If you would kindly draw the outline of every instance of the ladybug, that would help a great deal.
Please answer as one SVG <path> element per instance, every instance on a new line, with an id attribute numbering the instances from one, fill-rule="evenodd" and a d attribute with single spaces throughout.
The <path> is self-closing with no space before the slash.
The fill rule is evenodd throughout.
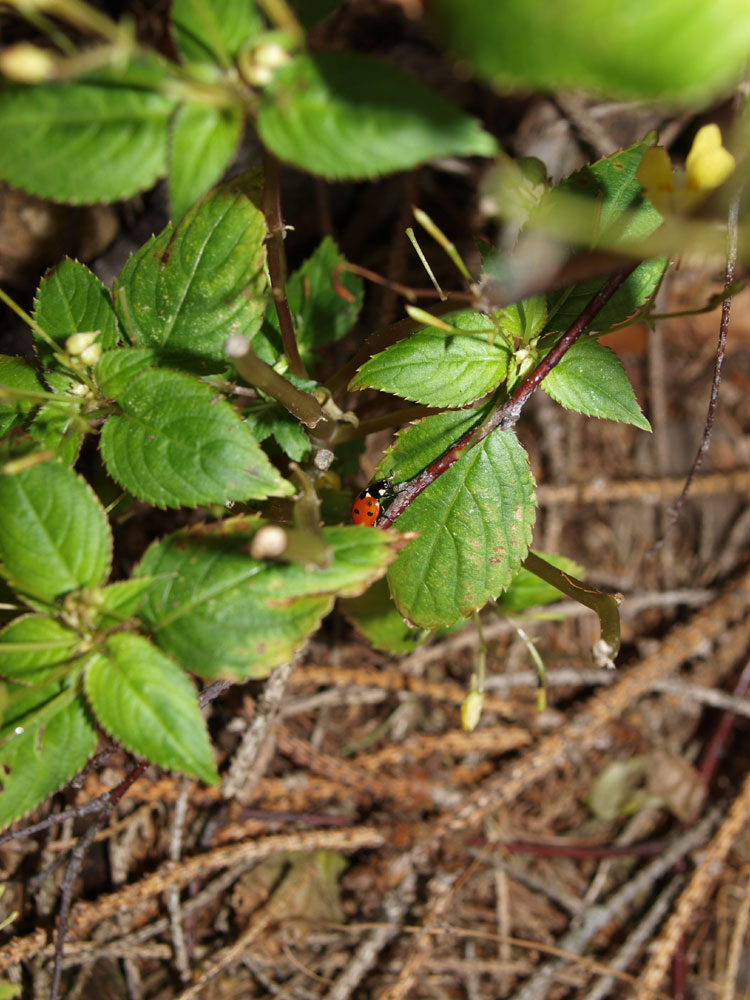
<path id="1" fill-rule="evenodd" d="M 384 497 L 391 492 L 389 480 L 384 479 L 373 483 L 359 494 L 354 500 L 351 511 L 351 519 L 353 523 L 372 526 L 376 522 L 381 510 L 381 502 Z"/>

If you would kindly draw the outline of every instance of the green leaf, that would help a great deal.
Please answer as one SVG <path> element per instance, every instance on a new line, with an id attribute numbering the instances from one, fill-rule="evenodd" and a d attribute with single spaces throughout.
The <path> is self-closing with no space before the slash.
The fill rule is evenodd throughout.
<path id="1" fill-rule="evenodd" d="M 398 611 L 414 624 L 426 628 L 449 625 L 482 607 L 510 584 L 528 550 L 535 513 L 534 483 L 526 454 L 512 431 L 497 430 L 468 452 L 417 497 L 396 522 L 399 531 L 420 531 L 420 537 L 411 543 L 391 567 L 387 576 Z M 391 464 L 401 479 L 407 465 L 423 467 L 443 452 L 478 418 L 478 414 L 449 413 L 427 418 L 404 432 L 380 465 Z"/>
<path id="2" fill-rule="evenodd" d="M 328 567 L 311 569 L 295 564 L 252 560 L 247 549 L 262 520 L 248 517 L 227 520 L 199 531 L 180 531 L 149 548 L 136 572 L 153 576 L 156 581 L 140 614 L 157 644 L 190 671 L 205 677 L 265 677 L 275 666 L 288 660 L 317 628 L 323 616 L 331 609 L 336 594 L 356 595 L 381 576 L 403 540 L 395 533 L 353 526 L 323 528 L 323 538 L 333 555 Z"/>
<path id="3" fill-rule="evenodd" d="M 250 340 L 260 327 L 265 306 L 266 277 L 264 273 L 266 225 L 260 205 L 260 177 L 256 171 L 233 179 L 195 204 L 176 229 L 171 225 L 150 240 L 126 263 L 118 282 L 117 311 L 135 346 L 156 348 L 160 355 L 181 364 L 190 359 L 226 364 L 223 346 L 229 335 L 240 330 Z"/>
<path id="4" fill-rule="evenodd" d="M 511 338 L 511 342 L 518 341 L 529 343 L 540 335 L 546 323 L 547 315 L 546 298 L 542 296 L 536 296 L 512 304 L 500 310 L 496 315 L 496 321 L 507 337 Z"/>
<path id="5" fill-rule="evenodd" d="M 153 585 L 152 579 L 148 577 L 133 578 L 111 584 L 96 591 L 93 602 L 99 613 L 100 621 L 106 626 L 122 623 L 137 614 L 144 602 L 147 594 Z"/>
<path id="6" fill-rule="evenodd" d="M 497 600 L 496 607 L 506 613 L 521 611 L 560 600 L 564 595 L 554 587 L 522 566 L 505 592 Z M 549 563 L 566 573 L 578 577 L 582 576 L 583 568 L 573 560 L 555 554 L 537 553 Z"/>
<path id="7" fill-rule="evenodd" d="M 16 618 L 0 632 L 0 675 L 22 684 L 42 684 L 58 675 L 70 660 L 80 639 L 76 634 L 53 619 L 42 615 L 28 614 Z"/>
<path id="8" fill-rule="evenodd" d="M 493 156 L 498 144 L 479 124 L 413 77 L 381 59 L 359 53 L 334 51 L 296 57 L 276 74 L 263 99 L 256 124 L 263 143 L 279 158 L 311 173 L 331 179 L 364 179 L 411 167 L 437 156 Z"/>
<path id="9" fill-rule="evenodd" d="M 84 264 L 66 257 L 52 272 L 42 279 L 35 298 L 33 318 L 63 350 L 67 338 L 75 333 L 101 331 L 96 343 L 106 350 L 113 347 L 117 341 L 117 326 L 109 292 L 102 283 Z M 35 343 L 37 354 L 44 365 L 57 367 L 52 349 L 35 333 Z"/>
<path id="10" fill-rule="evenodd" d="M 82 699 L 57 683 L 43 687 L 26 688 L 10 684 L 0 734 L 0 785 L 0 828 L 4 828 L 14 820 L 24 815 L 61 787 L 82 769 L 95 750 L 97 737 Z"/>
<path id="11" fill-rule="evenodd" d="M 602 331 L 629 318 L 650 299 L 657 287 L 666 266 L 665 259 L 655 258 L 643 262 L 627 278 L 597 315 L 593 325 L 596 330 Z M 584 308 L 601 288 L 607 279 L 593 279 L 561 292 L 553 292 L 548 298 L 550 318 L 547 324 L 547 331 L 564 331 L 576 320 Z"/>
<path id="12" fill-rule="evenodd" d="M 85 435 L 82 427 L 73 419 L 79 408 L 78 403 L 73 403 L 67 408 L 54 403 L 44 404 L 38 410 L 28 428 L 29 435 L 40 444 L 43 449 L 51 451 L 57 459 L 67 466 L 72 467 L 78 459 Z"/>
<path id="13" fill-rule="evenodd" d="M 193 685 L 181 669 L 143 637 L 130 633 L 117 633 L 109 638 L 103 650 L 90 658 L 85 671 L 86 693 L 100 723 L 130 751 L 165 768 L 192 775 L 214 785 L 219 779 L 214 766 L 210 742 Z"/>
<path id="14" fill-rule="evenodd" d="M 357 275 L 342 270 L 338 274 L 338 281 L 352 296 L 352 301 L 347 301 L 333 288 L 332 277 L 337 266 L 346 262 L 334 240 L 326 236 L 311 256 L 290 277 L 287 283 L 287 297 L 294 321 L 298 347 L 306 364 L 313 365 L 321 348 L 332 342 L 340 339 L 350 331 L 359 316 L 364 296 L 362 279 Z M 279 325 L 275 306 L 270 302 L 266 311 L 266 320 L 278 331 Z"/>
<path id="15" fill-rule="evenodd" d="M 637 174 L 643 154 L 649 143 L 642 141 L 583 167 L 566 178 L 544 196 L 538 211 L 552 211 L 557 203 L 565 204 L 565 198 L 575 198 L 592 203 L 594 210 L 591 214 L 596 228 L 586 238 L 587 248 L 601 244 L 612 245 L 613 240 L 645 239 L 662 224 L 663 219 L 644 195 Z"/>
<path id="16" fill-rule="evenodd" d="M 167 370 L 147 370 L 134 378 L 118 401 L 120 412 L 107 420 L 100 437 L 101 453 L 110 475 L 130 493 L 160 507 L 194 506 L 206 503 L 224 503 L 227 499 L 244 500 L 290 495 L 295 489 L 279 476 L 256 441 L 250 429 L 212 387 L 180 373 Z"/>
<path id="17" fill-rule="evenodd" d="M 50 600 L 82 587 L 96 586 L 106 578 L 110 568 L 112 540 L 106 514 L 88 484 L 70 469 L 56 461 L 46 461 L 13 475 L 0 475 L 0 555 L 6 576 L 14 587 L 39 598 Z"/>
<path id="18" fill-rule="evenodd" d="M 180 54 L 184 60 L 215 62 L 224 67 L 228 67 L 243 45 L 253 40 L 262 28 L 262 23 L 256 10 L 253 0 L 173 0 L 170 16 L 172 32 Z"/>
<path id="19" fill-rule="evenodd" d="M 38 392 L 44 389 L 36 370 L 26 359 L 20 357 L 0 355 L 0 387 L 33 392 Z M 22 414 L 27 413 L 38 404 L 32 400 L 11 397 L 0 400 L 0 436 L 5 435 L 16 422 Z"/>
<path id="20" fill-rule="evenodd" d="M 396 343 L 366 362 L 351 381 L 349 389 L 377 388 L 423 404 L 444 407 L 465 405 L 484 395 L 498 384 L 507 374 L 509 350 L 496 323 L 492 318 L 468 309 L 445 318 L 448 322 L 466 334 L 449 334 L 435 328 L 427 327 Z"/>
<path id="21" fill-rule="evenodd" d="M 652 430 L 637 402 L 631 385 L 616 354 L 594 339 L 579 339 L 569 349 L 555 368 L 546 376 L 541 385 L 545 392 L 564 407 L 588 415 L 629 423 L 647 431 Z"/>
<path id="22" fill-rule="evenodd" d="M 156 351 L 145 348 L 116 348 L 105 353 L 94 366 L 94 378 L 102 396 L 112 399 L 117 399 L 126 389 L 135 376 L 155 364 Z"/>
<path id="23" fill-rule="evenodd" d="M 687 105 L 705 106 L 714 95 L 730 89 L 743 71 L 750 48 L 750 14 L 744 0 L 721 0 L 708 4 L 698 0 L 679 3 L 674 0 L 581 0 L 567 4 L 551 4 L 545 0 L 508 0 L 491 6 L 481 0 L 435 0 L 428 9 L 440 34 L 457 56 L 468 61 L 483 78 L 504 91 L 513 86 L 526 90 L 575 89 L 613 96 L 655 99 L 676 99 Z"/>
<path id="24" fill-rule="evenodd" d="M 194 202 L 219 180 L 235 154 L 242 135 L 244 121 L 240 107 L 220 108 L 210 105 L 186 104 L 179 109 L 173 119 L 170 136 L 169 155 L 169 188 L 173 222 L 179 222 Z"/>
<path id="25" fill-rule="evenodd" d="M 263 441 L 272 436 L 276 443 L 288 457 L 297 462 L 301 461 L 311 448 L 310 438 L 301 425 L 289 413 L 278 406 L 269 404 L 261 404 L 262 408 L 258 413 L 250 412 L 247 416 L 247 422 L 256 440 Z"/>
<path id="26" fill-rule="evenodd" d="M 166 171 L 166 147 L 167 125 L 176 101 L 154 89 L 165 76 L 156 62 L 149 67 L 127 67 L 120 72 L 113 71 L 83 80 L 25 86 L 7 86 L 0 94 L 0 176 L 15 185 L 42 197 L 79 204 L 128 198 L 151 186 Z M 148 77 L 144 85 L 139 85 L 135 77 L 137 73 Z"/>
<path id="27" fill-rule="evenodd" d="M 342 599 L 337 606 L 346 617 L 365 637 L 375 648 L 395 655 L 412 652 L 426 635 L 423 631 L 409 626 L 395 607 L 385 578 L 375 582 L 365 593 L 358 597 Z"/>
<path id="28" fill-rule="evenodd" d="M 636 174 L 647 143 L 641 142 L 577 171 L 547 194 L 539 211 L 554 213 L 559 205 L 564 212 L 583 219 L 589 218 L 594 229 L 579 235 L 578 243 L 583 242 L 589 248 L 601 245 L 616 249 L 621 243 L 636 239 L 644 239 L 662 224 L 662 218 L 644 196 Z M 603 330 L 628 318 L 650 299 L 666 267 L 666 259 L 655 258 L 641 263 L 613 295 L 596 317 L 595 329 Z M 546 327 L 547 332 L 566 330 L 605 282 L 603 278 L 595 278 L 570 288 L 551 293 L 547 298 L 549 317 Z"/>

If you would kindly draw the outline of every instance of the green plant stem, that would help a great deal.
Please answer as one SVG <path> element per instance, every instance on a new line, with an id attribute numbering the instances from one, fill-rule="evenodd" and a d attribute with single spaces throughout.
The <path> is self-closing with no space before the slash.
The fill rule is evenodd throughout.
<path id="1" fill-rule="evenodd" d="M 340 425 L 337 430 L 332 444 L 339 444 L 361 438 L 378 431 L 392 427 L 402 427 L 404 424 L 445 411 L 443 409 L 419 405 L 414 405 L 389 412 L 376 417 L 361 421 L 357 426 L 349 425 Z"/>
<path id="2" fill-rule="evenodd" d="M 304 378 L 308 377 L 307 372 L 299 353 L 293 319 L 288 301 L 286 289 L 286 258 L 284 248 L 284 225 L 281 211 L 280 192 L 280 175 L 278 163 L 270 154 L 264 152 L 263 163 L 264 178 L 263 195 L 263 204 L 268 232 L 267 245 L 267 258 L 273 298 L 279 322 L 283 346 L 291 374 Z"/>
<path id="3" fill-rule="evenodd" d="M 286 0 L 258 0 L 258 4 L 273 25 L 280 30 L 288 33 L 301 43 L 304 39 L 304 31 Z"/>
<path id="4" fill-rule="evenodd" d="M 421 209 L 414 207 L 413 212 L 415 218 L 440 246 L 467 282 L 471 282 L 473 279 L 455 245 L 435 223 L 429 215 Z"/>
<path id="5" fill-rule="evenodd" d="M 228 339 L 225 345 L 225 351 L 240 375 L 249 383 L 274 398 L 307 427 L 318 428 L 319 435 L 324 428 L 320 425 L 331 423 L 324 413 L 318 400 L 313 396 L 298 389 L 255 354 L 246 338 L 240 334 L 235 334 Z"/>
<path id="6" fill-rule="evenodd" d="M 79 0 L 47 0 L 46 7 L 46 12 L 52 14 L 77 29 L 85 33 L 98 35 L 115 44 L 122 44 L 124 32 L 123 28 L 97 9 Z"/>
<path id="7" fill-rule="evenodd" d="M 13 298 L 0 287 L 0 299 L 35 333 L 50 346 L 53 350 L 58 351 L 60 345 L 55 342 L 41 327 L 36 321 L 17 304 Z"/>
<path id="8" fill-rule="evenodd" d="M 612 659 L 620 649 L 620 623 L 619 606 L 622 600 L 621 595 L 614 595 L 603 592 L 560 570 L 533 552 L 529 552 L 522 566 L 572 599 L 594 611 L 600 620 L 601 637 L 611 651 L 609 655 Z"/>
<path id="9" fill-rule="evenodd" d="M 492 414 L 481 425 L 470 430 L 408 483 L 378 520 L 377 525 L 384 529 L 388 529 L 417 496 L 465 454 L 497 429 L 509 429 L 517 423 L 523 407 L 542 381 L 557 364 L 636 267 L 638 262 L 632 262 L 629 266 L 613 275 L 592 298 L 558 342 L 507 401 L 498 406 Z"/>
<path id="10" fill-rule="evenodd" d="M 526 646 L 528 652 L 536 668 L 538 681 L 537 686 L 537 710 L 541 712 L 545 711 L 547 707 L 547 671 L 543 661 L 533 641 L 528 635 L 522 627 L 518 626 L 516 632 Z"/>

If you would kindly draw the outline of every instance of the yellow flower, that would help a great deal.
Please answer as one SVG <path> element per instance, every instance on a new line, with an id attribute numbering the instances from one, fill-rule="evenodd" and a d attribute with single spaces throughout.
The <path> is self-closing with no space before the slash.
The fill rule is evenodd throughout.
<path id="1" fill-rule="evenodd" d="M 649 147 L 644 153 L 637 172 L 637 177 L 650 201 L 661 214 L 687 214 L 713 190 L 725 181 L 733 171 L 735 164 L 734 157 L 722 146 L 720 130 L 716 124 L 702 126 L 696 134 L 685 164 L 684 172 L 673 168 L 666 150 L 657 146 Z"/>

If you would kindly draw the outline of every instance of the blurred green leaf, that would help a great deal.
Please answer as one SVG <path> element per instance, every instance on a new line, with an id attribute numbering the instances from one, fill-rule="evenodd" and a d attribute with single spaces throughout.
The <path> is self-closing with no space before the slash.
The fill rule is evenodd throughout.
<path id="1" fill-rule="evenodd" d="M 436 156 L 493 156 L 498 147 L 494 138 L 482 129 L 477 120 L 465 114 L 415 78 L 388 63 L 373 56 L 343 51 L 332 51 L 296 57 L 276 74 L 264 95 L 256 124 L 263 144 L 279 158 L 309 172 L 331 179 L 364 179 L 412 167 Z"/>

